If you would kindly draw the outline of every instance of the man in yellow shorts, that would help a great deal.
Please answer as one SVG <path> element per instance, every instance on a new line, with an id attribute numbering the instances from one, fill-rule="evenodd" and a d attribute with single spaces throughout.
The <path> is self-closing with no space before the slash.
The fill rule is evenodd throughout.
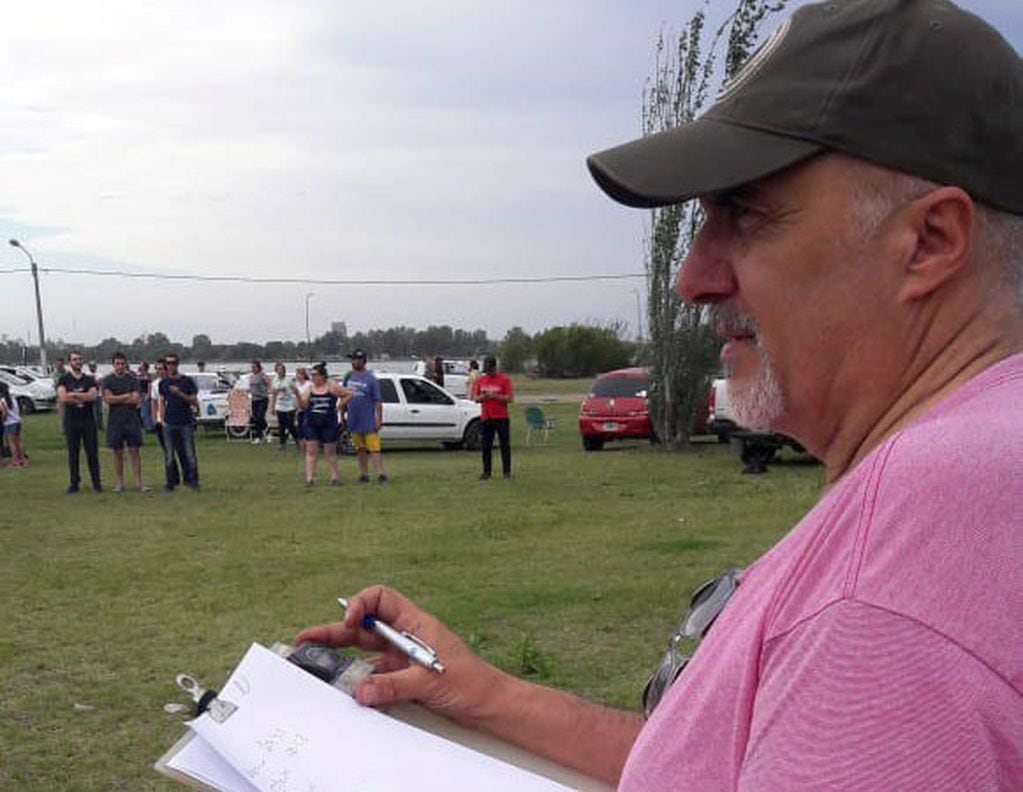
<path id="1" fill-rule="evenodd" d="M 373 466 L 378 482 L 382 484 L 388 480 L 382 469 L 381 448 L 379 433 L 382 422 L 382 400 L 380 386 L 374 374 L 366 369 L 367 357 L 365 350 L 356 349 L 349 355 L 352 365 L 352 372 L 345 378 L 345 387 L 351 391 L 353 396 L 347 407 L 347 424 L 357 455 L 360 475 L 358 481 L 365 484 L 370 482 L 369 469 L 369 460 L 372 459 Z"/>

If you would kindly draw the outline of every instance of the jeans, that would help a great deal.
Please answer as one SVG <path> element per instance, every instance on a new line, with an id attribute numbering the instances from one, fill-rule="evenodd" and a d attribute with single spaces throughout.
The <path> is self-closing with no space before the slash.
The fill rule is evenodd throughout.
<path id="1" fill-rule="evenodd" d="M 98 440 L 96 422 L 95 424 L 91 406 L 77 412 L 85 417 L 65 420 L 64 428 L 67 447 L 70 478 L 71 485 L 77 487 L 81 480 L 79 462 L 80 450 L 84 446 L 89 471 L 94 488 L 99 487 L 100 483 L 100 466 L 98 454 Z"/>
<path id="2" fill-rule="evenodd" d="M 487 419 L 482 422 L 482 452 L 483 474 L 489 476 L 492 471 L 492 452 L 495 433 L 499 436 L 501 455 L 502 471 L 505 476 L 511 476 L 510 422 L 508 418 L 502 419 Z"/>
<path id="3" fill-rule="evenodd" d="M 190 425 L 175 426 L 163 424 L 163 433 L 165 460 L 166 488 L 173 489 L 176 484 L 177 466 L 174 461 L 176 456 L 181 468 L 181 476 L 185 484 L 194 488 L 199 487 L 197 463 L 194 442 L 194 427 Z"/>
<path id="4" fill-rule="evenodd" d="M 299 444 L 299 437 L 295 423 L 296 413 L 293 411 L 277 411 L 279 442 L 282 447 L 286 445 L 287 441 L 287 437 L 289 433 L 297 445 Z"/>
<path id="5" fill-rule="evenodd" d="M 165 467 L 166 481 L 169 488 L 173 488 L 179 485 L 181 481 L 180 472 L 177 463 L 172 460 L 171 467 Z M 164 439 L 163 424 L 154 422 L 152 431 L 156 434 L 165 460 L 166 461 L 167 445 Z"/>
<path id="6" fill-rule="evenodd" d="M 251 421 L 253 433 L 256 438 L 262 438 L 266 435 L 268 426 L 266 420 L 266 416 L 269 404 L 269 399 L 253 399 L 251 403 Z"/>

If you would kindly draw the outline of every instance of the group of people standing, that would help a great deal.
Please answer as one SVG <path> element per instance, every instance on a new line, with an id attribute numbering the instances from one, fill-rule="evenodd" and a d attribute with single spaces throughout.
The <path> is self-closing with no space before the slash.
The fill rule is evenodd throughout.
<path id="1" fill-rule="evenodd" d="M 155 434 L 161 446 L 165 473 L 164 490 L 171 491 L 183 484 L 196 491 L 200 487 L 195 442 L 198 390 L 194 379 L 179 372 L 180 358 L 172 352 L 159 359 L 152 379 L 145 361 L 133 373 L 123 352 L 112 357 L 113 372 L 101 379 L 85 369 L 82 353 L 72 350 L 59 367 L 56 381 L 61 426 L 67 445 L 69 476 L 68 494 L 79 493 L 82 482 L 80 459 L 83 450 L 93 492 L 103 492 L 99 454 L 99 433 L 103 427 L 101 404 L 107 404 L 105 444 L 112 451 L 116 481 L 114 492 L 125 491 L 125 450 L 133 473 L 135 490 L 146 493 L 150 488 L 143 483 L 141 451 L 145 432 Z M 249 382 L 253 443 L 269 441 L 268 412 L 276 413 L 280 450 L 286 449 L 289 438 L 304 451 L 304 479 L 307 488 L 315 485 L 317 461 L 321 453 L 327 463 L 330 486 L 341 486 L 337 454 L 342 428 L 347 429 L 358 458 L 358 483 L 371 483 L 371 473 L 381 485 L 389 480 L 382 463 L 380 431 L 384 419 L 380 383 L 367 367 L 367 353 L 359 348 L 350 355 L 351 370 L 340 382 L 329 377 L 324 363 L 297 369 L 294 378 L 288 376 L 284 363 L 276 363 L 273 376 L 266 375 L 260 361 L 253 361 Z M 496 358 L 487 356 L 481 375 L 477 361 L 472 361 L 467 381 L 468 396 L 481 404 L 483 481 L 491 478 L 494 437 L 499 441 L 503 477 L 512 476 L 508 405 L 514 400 L 511 379 L 498 371 Z M 0 391 L 0 423 L 13 448 L 13 467 L 27 465 L 20 441 L 20 418 L 16 401 Z"/>
<path id="2" fill-rule="evenodd" d="M 306 487 L 314 487 L 317 461 L 321 452 L 327 463 L 330 486 L 341 486 L 337 455 L 342 427 L 347 428 L 357 455 L 360 483 L 370 483 L 370 465 L 379 484 L 389 481 L 383 469 L 379 431 L 383 421 L 381 390 L 375 375 L 366 368 L 368 357 L 364 350 L 357 349 L 349 355 L 352 369 L 341 383 L 329 377 L 325 363 L 316 364 L 309 369 L 298 368 L 294 379 L 288 377 L 284 363 L 277 363 L 272 378 L 265 373 L 260 361 L 253 361 L 249 384 L 254 445 L 268 440 L 267 412 L 275 412 L 278 422 L 279 448 L 285 450 L 289 436 L 304 449 L 305 459 L 304 467 Z"/>
<path id="3" fill-rule="evenodd" d="M 83 357 L 77 350 L 68 354 L 69 367 L 57 378 L 57 396 L 60 407 L 62 429 L 67 445 L 70 482 L 67 490 L 68 494 L 78 493 L 81 485 L 80 456 L 84 450 L 93 492 L 103 492 L 98 449 L 98 434 L 102 424 L 102 402 L 108 406 L 105 437 L 106 446 L 113 452 L 116 481 L 114 492 L 124 492 L 124 457 L 126 448 L 134 477 L 135 487 L 140 493 L 149 491 L 142 478 L 141 450 L 144 430 L 149 429 L 156 434 L 163 449 L 166 479 L 165 490 L 172 491 L 182 482 L 194 490 L 199 490 L 198 468 L 195 454 L 193 408 L 197 403 L 197 389 L 192 379 L 178 372 L 179 360 L 176 354 L 168 354 L 157 363 L 157 380 L 149 382 L 147 365 L 143 363 L 138 376 L 130 371 L 126 356 L 118 351 L 112 358 L 113 372 L 98 381 L 94 373 L 83 372 Z"/>

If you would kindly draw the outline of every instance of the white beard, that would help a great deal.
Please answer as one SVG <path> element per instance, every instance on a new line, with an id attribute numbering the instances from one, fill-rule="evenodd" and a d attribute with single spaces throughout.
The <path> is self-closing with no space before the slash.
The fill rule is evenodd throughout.
<path id="1" fill-rule="evenodd" d="M 728 372 L 728 386 L 730 407 L 737 423 L 744 428 L 759 431 L 770 429 L 784 414 L 784 401 L 775 371 L 762 344 L 758 328 L 753 318 L 735 309 L 732 304 L 726 302 L 710 305 L 709 320 L 724 337 L 740 333 L 753 335 L 756 340 L 756 347 L 760 362 L 758 374 L 750 381 L 735 380 Z"/>
<path id="2" fill-rule="evenodd" d="M 760 360 L 759 370 L 755 378 L 746 382 L 729 377 L 728 384 L 730 405 L 736 421 L 740 426 L 757 431 L 764 431 L 772 428 L 784 413 L 784 401 L 775 372 L 758 337 L 757 348 Z"/>

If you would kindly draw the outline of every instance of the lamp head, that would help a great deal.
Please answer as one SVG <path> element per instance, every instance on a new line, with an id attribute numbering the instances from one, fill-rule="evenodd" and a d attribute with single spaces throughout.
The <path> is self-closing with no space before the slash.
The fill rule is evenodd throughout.
<path id="1" fill-rule="evenodd" d="M 17 247 L 21 247 L 20 244 L 17 239 L 9 239 L 9 244 L 12 246 Z"/>

